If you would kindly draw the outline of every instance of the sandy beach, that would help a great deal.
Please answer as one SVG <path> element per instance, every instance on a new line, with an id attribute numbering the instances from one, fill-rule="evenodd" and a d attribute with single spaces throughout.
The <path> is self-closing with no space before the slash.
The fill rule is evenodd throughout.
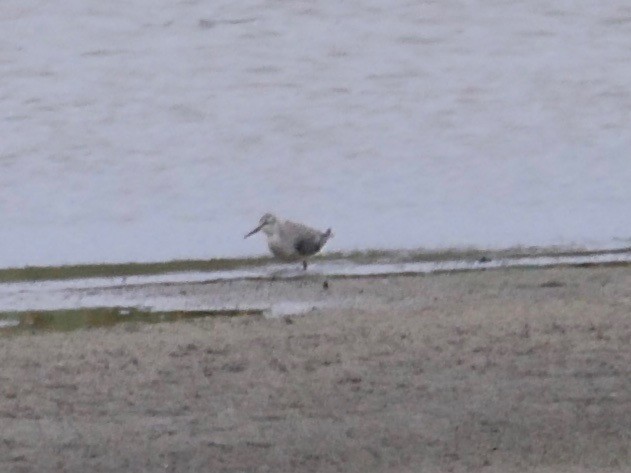
<path id="1" fill-rule="evenodd" d="M 542 472 L 631 471 L 631 266 L 621 265 L 607 267 L 492 270 L 427 275 L 328 279 L 326 288 L 321 278 L 156 285 L 139 289 L 149 298 L 170 292 L 192 298 L 271 299 L 320 302 L 302 315 L 219 317 L 150 325 L 130 323 L 109 328 L 0 338 L 0 472 L 190 472 L 333 472 L 399 471 L 404 472 Z"/>

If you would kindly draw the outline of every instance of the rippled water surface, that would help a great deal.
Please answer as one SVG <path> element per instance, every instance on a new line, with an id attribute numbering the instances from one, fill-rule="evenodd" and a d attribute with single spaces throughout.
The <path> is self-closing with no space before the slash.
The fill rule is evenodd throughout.
<path id="1" fill-rule="evenodd" d="M 266 252 L 262 239 L 241 239 L 265 210 L 335 231 L 329 250 L 577 245 L 595 248 L 627 246 L 630 238 L 631 192 L 631 6 L 623 0 L 558 2 L 540 0 L 483 2 L 335 1 L 193 1 L 137 0 L 133 2 L 4 0 L 0 4 L 0 166 L 0 266 L 10 266 L 248 256 Z"/>

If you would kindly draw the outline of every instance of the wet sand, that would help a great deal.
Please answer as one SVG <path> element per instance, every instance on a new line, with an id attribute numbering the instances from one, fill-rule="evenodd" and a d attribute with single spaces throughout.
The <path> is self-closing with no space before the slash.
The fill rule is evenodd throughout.
<path id="1" fill-rule="evenodd" d="M 281 300 L 315 302 L 306 314 L 276 318 L 252 317 L 212 318 L 151 325 L 131 323 L 103 329 L 0 338 L 0 472 L 118 472 L 122 471 L 179 472 L 401 471 L 405 472 L 524 471 L 546 472 L 631 471 L 631 266 L 579 268 L 516 269 L 409 276 L 329 279 L 325 290 L 322 278 L 159 285 L 132 289 L 150 300 L 168 292 L 195 300 Z"/>

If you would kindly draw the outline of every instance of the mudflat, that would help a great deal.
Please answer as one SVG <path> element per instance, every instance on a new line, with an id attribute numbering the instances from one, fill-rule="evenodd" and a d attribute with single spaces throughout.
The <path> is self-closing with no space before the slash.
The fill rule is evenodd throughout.
<path id="1" fill-rule="evenodd" d="M 149 325 L 130 323 L 107 328 L 0 338 L 0 472 L 331 472 L 395 471 L 400 472 L 544 472 L 631 471 L 631 266 L 579 268 L 517 269 L 405 276 L 329 279 L 325 285 L 319 278 L 203 284 L 183 284 L 146 287 L 147 299 L 172 291 L 193 298 L 272 298 L 321 302 L 303 314 L 268 318 L 262 316 L 218 317 Z"/>

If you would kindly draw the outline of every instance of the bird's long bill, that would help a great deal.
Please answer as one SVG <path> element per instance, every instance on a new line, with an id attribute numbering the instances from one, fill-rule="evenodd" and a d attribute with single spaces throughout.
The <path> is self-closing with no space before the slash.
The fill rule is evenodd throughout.
<path id="1" fill-rule="evenodd" d="M 244 239 L 247 238 L 252 235 L 260 231 L 264 224 L 262 224 L 258 226 L 250 232 L 244 236 Z"/>

